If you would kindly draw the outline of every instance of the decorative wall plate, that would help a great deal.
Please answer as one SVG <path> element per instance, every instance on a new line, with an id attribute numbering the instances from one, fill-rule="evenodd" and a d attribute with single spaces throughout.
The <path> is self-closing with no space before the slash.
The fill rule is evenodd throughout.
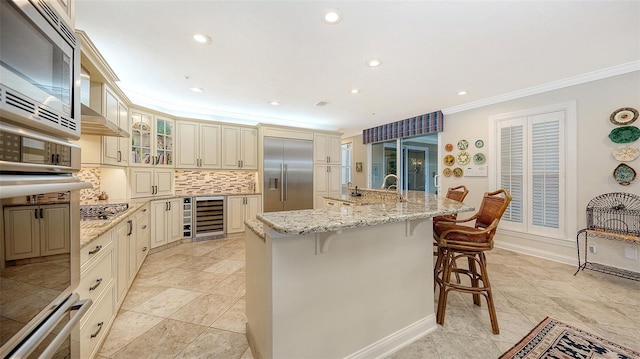
<path id="1" fill-rule="evenodd" d="M 457 167 L 453 169 L 453 173 L 454 177 L 461 177 L 463 174 L 463 170 L 461 168 Z"/>
<path id="2" fill-rule="evenodd" d="M 457 144 L 458 149 L 461 150 L 466 150 L 468 148 L 469 144 L 467 140 L 460 140 Z"/>
<path id="3" fill-rule="evenodd" d="M 443 160 L 444 164 L 447 166 L 453 166 L 451 165 L 455 164 L 455 157 L 452 155 L 446 155 Z"/>
<path id="4" fill-rule="evenodd" d="M 630 185 L 632 181 L 634 181 L 636 174 L 635 170 L 629 166 L 623 163 L 621 163 L 614 169 L 613 174 L 614 179 L 621 185 Z M 455 174 L 455 168 L 454 170 L 454 176 Z"/>
<path id="5" fill-rule="evenodd" d="M 614 150 L 612 154 L 615 159 L 621 162 L 629 162 L 633 161 L 640 156 L 640 148 L 627 146 L 621 146 Z"/>
<path id="6" fill-rule="evenodd" d="M 486 159 L 485 155 L 482 153 L 477 153 L 473 155 L 473 162 L 476 164 L 481 164 L 485 163 Z"/>
<path id="7" fill-rule="evenodd" d="M 449 168 L 445 168 L 443 171 L 443 175 L 446 177 L 450 177 L 452 174 L 452 170 Z"/>
<path id="8" fill-rule="evenodd" d="M 636 109 L 628 107 L 624 107 L 617 110 L 612 113 L 610 117 L 611 122 L 617 125 L 628 125 L 636 121 L 639 117 L 639 113 Z"/>
<path id="9" fill-rule="evenodd" d="M 471 160 L 471 156 L 469 152 L 465 151 L 461 151 L 457 156 L 456 159 L 459 164 L 463 165 L 468 164 Z"/>
<path id="10" fill-rule="evenodd" d="M 614 143 L 628 143 L 636 141 L 640 138 L 640 128 L 633 126 L 621 126 L 623 127 L 614 128 L 608 136 Z"/>
<path id="11" fill-rule="evenodd" d="M 447 143 L 445 146 L 445 150 L 448 152 L 452 151 L 453 149 L 453 145 L 451 143 Z"/>
<path id="12" fill-rule="evenodd" d="M 476 148 L 482 148 L 484 146 L 484 142 L 481 140 L 476 140 L 475 145 Z"/>

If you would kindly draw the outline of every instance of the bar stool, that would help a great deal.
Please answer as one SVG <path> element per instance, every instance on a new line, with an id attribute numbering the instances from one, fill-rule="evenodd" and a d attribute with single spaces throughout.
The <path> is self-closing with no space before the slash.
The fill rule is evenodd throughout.
<path id="1" fill-rule="evenodd" d="M 461 186 L 452 187 L 448 188 L 446 198 L 454 200 L 459 202 L 463 202 L 469 191 L 465 185 L 459 185 Z M 435 234 L 435 226 L 439 221 L 444 220 L 457 220 L 457 213 L 452 214 L 434 217 L 433 220 L 434 232 Z M 434 278 L 438 276 L 438 272 L 443 271 L 440 264 L 437 260 L 434 269 Z M 434 245 L 433 254 L 434 256 L 438 256 L 437 243 L 434 239 L 433 247 Z M 458 273 L 455 273 L 456 279 L 459 284 L 460 282 L 460 278 Z M 434 280 L 434 291 L 438 282 Z"/>
<path id="2" fill-rule="evenodd" d="M 444 324 L 448 293 L 452 290 L 472 294 L 474 304 L 480 306 L 480 294 L 486 298 L 493 334 L 499 334 L 499 328 L 493 300 L 492 292 L 486 265 L 485 251 L 493 249 L 493 238 L 501 218 L 512 198 L 506 190 L 501 189 L 494 192 L 486 192 L 478 212 L 470 218 L 457 220 L 442 220 L 435 224 L 434 237 L 438 246 L 438 252 L 437 265 L 443 267 L 439 274 L 437 270 L 435 280 L 440 285 L 439 298 L 436 320 L 438 324 Z M 457 273 L 466 275 L 470 278 L 471 286 L 451 282 L 451 273 Z M 456 260 L 467 257 L 468 269 L 456 267 Z M 474 227 L 460 225 L 460 223 L 469 222 L 475 220 Z"/>

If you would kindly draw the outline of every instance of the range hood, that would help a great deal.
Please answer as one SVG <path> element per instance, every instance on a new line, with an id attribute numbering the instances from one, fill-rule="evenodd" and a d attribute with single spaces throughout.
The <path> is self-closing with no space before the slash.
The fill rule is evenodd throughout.
<path id="1" fill-rule="evenodd" d="M 84 104 L 81 104 L 81 134 L 96 135 L 118 137 L 130 137 L 129 133 L 116 125 L 94 110 Z"/>

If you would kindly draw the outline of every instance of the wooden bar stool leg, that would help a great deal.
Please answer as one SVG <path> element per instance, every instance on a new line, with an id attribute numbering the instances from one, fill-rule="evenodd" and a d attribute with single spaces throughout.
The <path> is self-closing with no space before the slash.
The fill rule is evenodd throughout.
<path id="1" fill-rule="evenodd" d="M 493 334 L 500 334 L 497 316 L 495 309 L 492 293 L 492 291 L 486 267 L 486 258 L 483 252 L 479 253 L 480 267 L 483 282 L 487 295 L 486 294 L 488 308 L 492 327 Z"/>
<path id="2" fill-rule="evenodd" d="M 471 276 L 471 283 L 473 288 L 479 288 L 478 271 L 476 265 L 476 254 L 471 255 L 473 256 L 467 256 L 469 269 Z M 481 303 L 480 294 L 473 294 L 473 303 L 478 306 L 481 306 Z"/>
<path id="3" fill-rule="evenodd" d="M 442 280 L 440 284 L 440 288 L 438 305 L 436 319 L 436 323 L 443 325 L 445 317 L 446 307 L 448 296 L 448 288 L 450 281 L 451 274 L 451 270 L 452 252 L 443 248 L 443 269 Z"/>
<path id="4" fill-rule="evenodd" d="M 436 262 L 434 268 L 434 292 L 437 286 L 437 285 L 441 285 L 441 279 L 440 275 L 443 271 L 442 272 L 443 255 L 443 251 L 441 248 L 437 247 L 437 257 Z"/>

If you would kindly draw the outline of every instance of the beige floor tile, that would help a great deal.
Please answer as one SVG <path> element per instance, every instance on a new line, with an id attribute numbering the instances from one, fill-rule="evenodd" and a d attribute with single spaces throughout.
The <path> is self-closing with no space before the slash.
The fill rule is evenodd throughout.
<path id="1" fill-rule="evenodd" d="M 238 301 L 237 298 L 216 294 L 205 294 L 198 297 L 171 315 L 169 318 L 206 326 L 211 326 L 220 316 L 226 312 Z M 243 324 L 247 321 L 245 316 Z"/>
<path id="2" fill-rule="evenodd" d="M 239 358 L 244 354 L 248 347 L 248 343 L 245 335 L 212 328 L 208 328 L 174 358 L 179 359 L 195 359 L 199 358 L 226 359 Z"/>
<path id="3" fill-rule="evenodd" d="M 140 313 L 166 318 L 180 309 L 185 305 L 189 303 L 199 296 L 203 295 L 202 293 L 173 288 L 169 288 L 148 300 L 132 308 L 131 310 Z"/>
<path id="4" fill-rule="evenodd" d="M 173 358 L 188 346 L 202 333 L 207 329 L 206 327 L 180 321 L 165 319 L 113 355 L 113 359 L 150 358 Z"/>
<path id="5" fill-rule="evenodd" d="M 387 357 L 387 358 L 392 359 L 425 359 L 423 358 L 440 359 L 440 357 L 437 351 L 436 345 L 432 338 L 427 335 L 408 346 Z"/>
<path id="6" fill-rule="evenodd" d="M 130 288 L 121 307 L 121 309 L 129 310 L 154 297 L 164 291 L 170 288 L 167 287 L 156 285 L 140 279 L 136 278 Z"/>
<path id="7" fill-rule="evenodd" d="M 130 311 L 121 311 L 118 315 L 111 329 L 99 354 L 106 357 L 110 357 L 140 336 L 163 320 L 163 318 Z"/>
<path id="8" fill-rule="evenodd" d="M 237 274 L 232 274 L 223 280 L 217 283 L 217 285 L 208 290 L 209 293 L 226 295 L 236 297 L 238 298 L 244 295 L 245 291 L 245 279 L 243 275 Z"/>
<path id="9" fill-rule="evenodd" d="M 241 359 L 254 359 L 253 353 L 252 352 L 250 348 L 247 348 L 247 349 L 240 358 Z"/>
<path id="10" fill-rule="evenodd" d="M 202 271 L 208 272 L 222 274 L 230 275 L 240 269 L 244 268 L 245 264 L 241 261 L 223 259 L 218 261 Z M 215 260 L 217 259 L 212 259 Z"/>
<path id="11" fill-rule="evenodd" d="M 211 327 L 243 334 L 246 333 L 246 321 L 247 323 L 245 300 L 240 298 L 236 303 L 217 319 L 213 323 Z"/>

